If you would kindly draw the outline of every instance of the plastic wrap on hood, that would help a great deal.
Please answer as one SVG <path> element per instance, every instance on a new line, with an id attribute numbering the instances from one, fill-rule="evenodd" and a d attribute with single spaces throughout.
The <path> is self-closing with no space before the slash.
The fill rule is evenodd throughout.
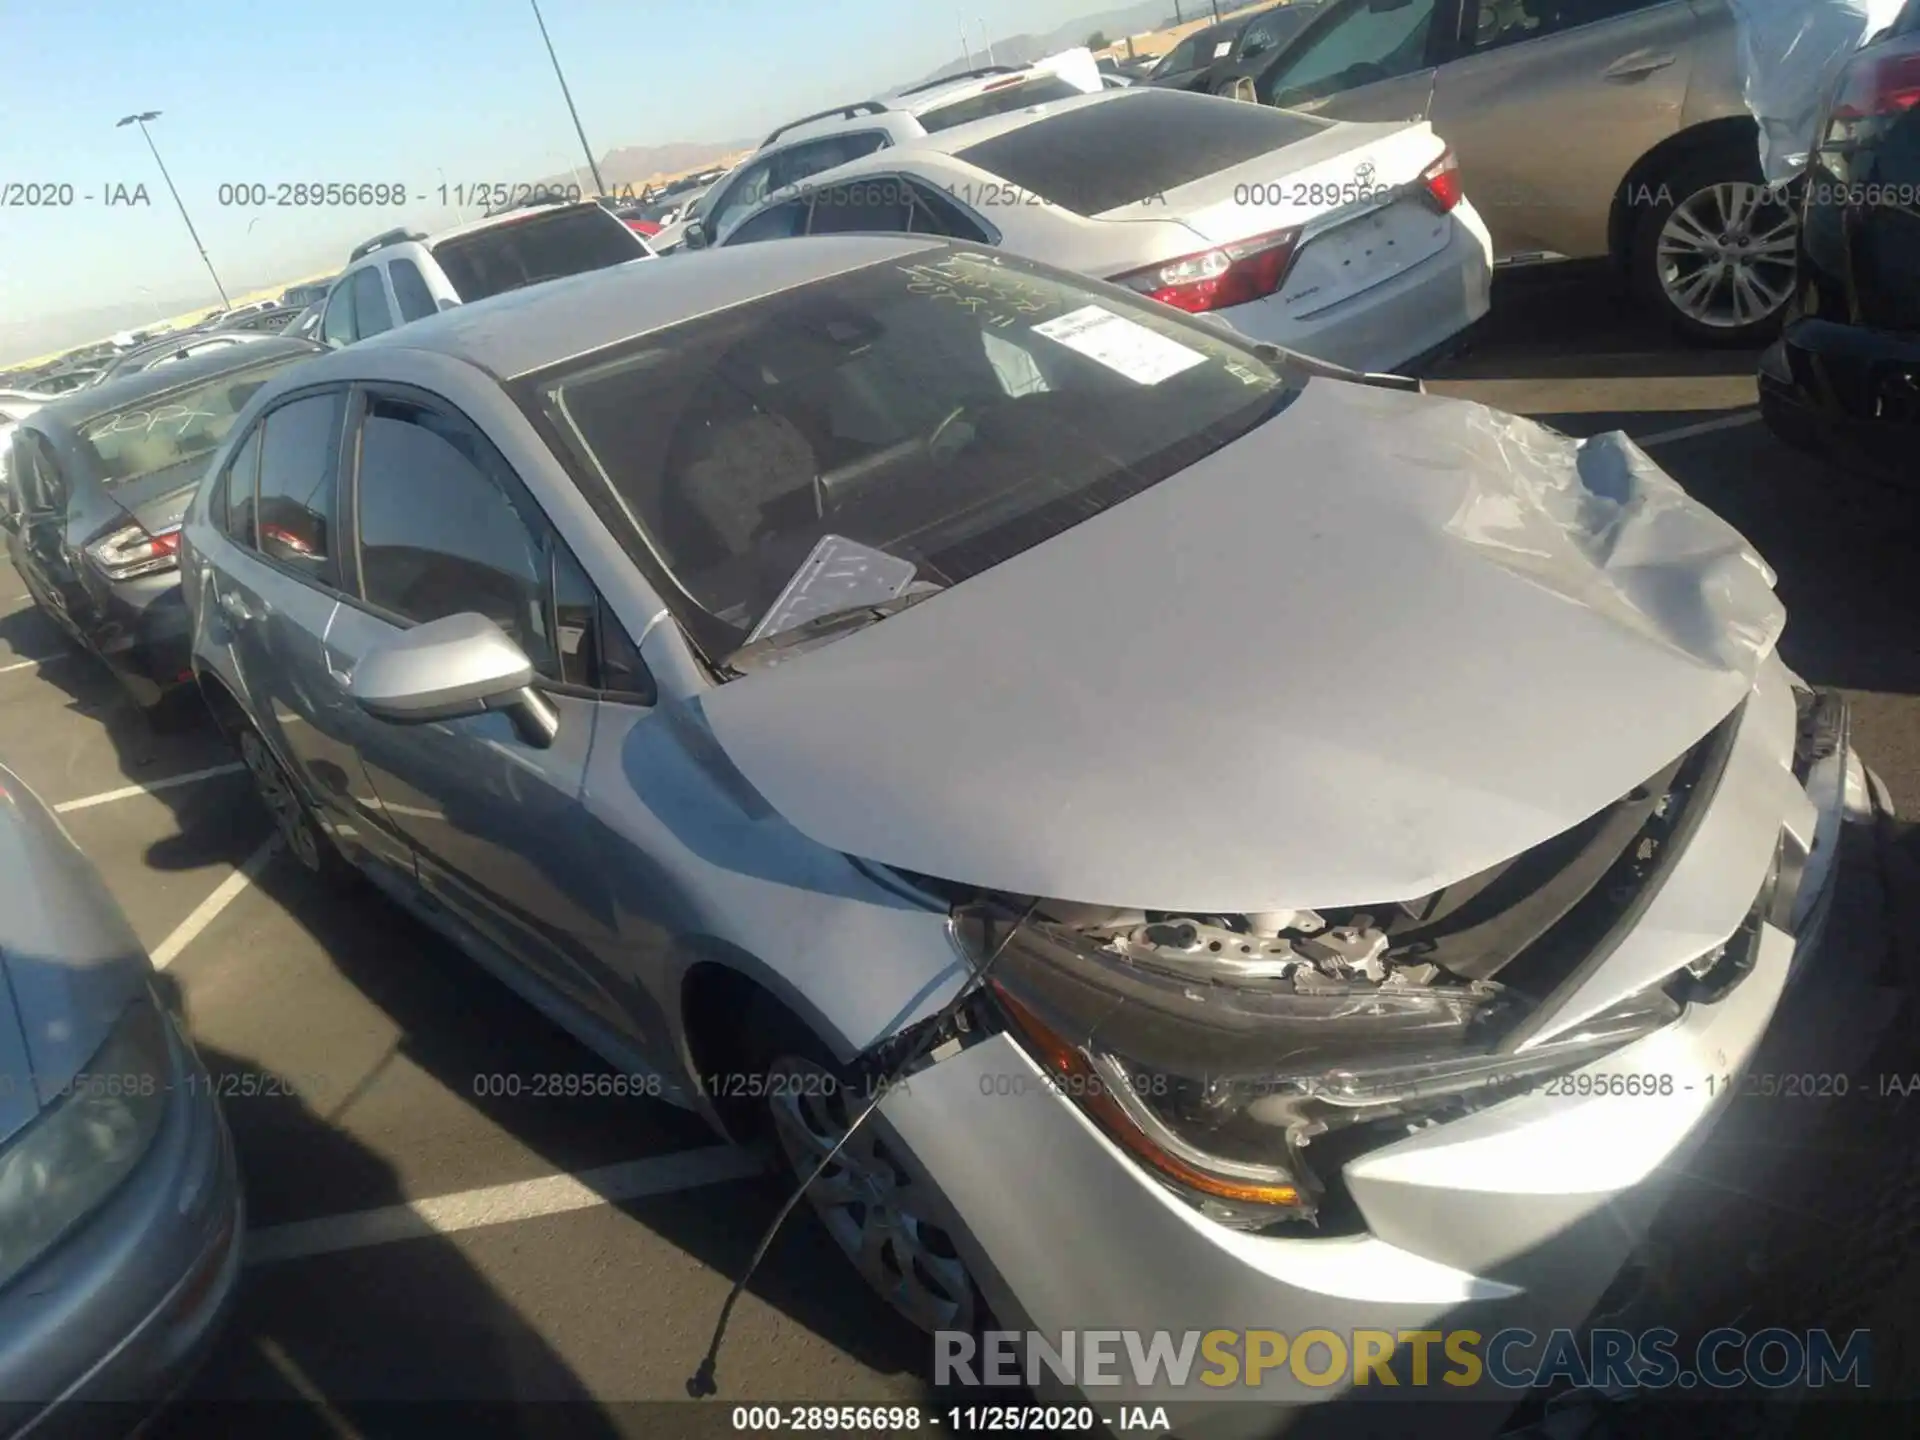
<path id="1" fill-rule="evenodd" d="M 1738 62 L 1746 105 L 1760 125 L 1760 158 L 1765 179 L 1781 184 L 1803 170 L 1822 108 L 1847 58 L 1870 37 L 1893 22 L 1905 0 L 1727 0 L 1736 25 Z"/>
<path id="2" fill-rule="evenodd" d="M 1692 498 L 1628 437 L 1617 430 L 1580 442 L 1529 420 L 1475 404 L 1468 417 L 1471 486 L 1447 525 L 1449 532 L 1489 552 L 1499 562 L 1559 595 L 1594 609 L 1706 666 L 1751 675 L 1773 649 L 1785 625 L 1785 610 L 1773 589 L 1776 575 L 1739 532 Z"/>

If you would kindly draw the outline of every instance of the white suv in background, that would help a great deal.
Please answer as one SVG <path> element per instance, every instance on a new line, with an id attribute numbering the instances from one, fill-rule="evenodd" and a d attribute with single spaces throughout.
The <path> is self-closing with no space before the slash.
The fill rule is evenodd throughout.
<path id="1" fill-rule="evenodd" d="M 906 144 L 960 125 L 1048 102 L 1101 91 L 1103 83 L 1090 51 L 1081 48 L 1025 66 L 989 65 L 903 89 L 887 96 L 803 117 L 769 133 L 756 152 L 708 189 L 684 217 L 653 236 L 654 249 L 662 253 L 683 246 L 692 250 L 723 242 L 732 228 L 765 200 L 821 172 L 861 158 L 883 147 Z"/>
<path id="2" fill-rule="evenodd" d="M 329 291 L 319 326 L 319 339 L 336 348 L 455 306 L 537 283 L 651 257 L 653 253 L 639 235 L 595 201 L 568 204 L 535 203 L 432 235 L 403 229 L 389 230 L 358 245 Z"/>

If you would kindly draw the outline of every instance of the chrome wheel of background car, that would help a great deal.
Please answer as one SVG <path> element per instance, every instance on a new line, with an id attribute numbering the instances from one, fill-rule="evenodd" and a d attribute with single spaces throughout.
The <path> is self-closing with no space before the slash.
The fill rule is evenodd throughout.
<path id="1" fill-rule="evenodd" d="M 1782 309 L 1791 294 L 1796 269 L 1797 220 L 1776 188 L 1737 180 L 1709 185 L 1682 198 L 1660 228 L 1657 245 L 1658 276 L 1664 293 L 1677 311 L 1702 326 L 1739 331 L 1763 324 Z"/>
<path id="2" fill-rule="evenodd" d="M 924 1330 L 972 1330 L 975 1325 L 975 1285 L 946 1232 L 925 1219 L 924 1190 L 893 1157 L 869 1121 L 854 1136 L 806 1194 L 831 1235 L 866 1280 L 901 1314 Z M 775 1060 L 769 1070 L 769 1107 L 778 1141 L 797 1180 L 804 1180 L 841 1138 L 865 1101 L 854 1097 L 832 1072 L 808 1059 L 788 1055 Z"/>
<path id="3" fill-rule="evenodd" d="M 252 776 L 258 795 L 268 810 L 292 854 L 305 869 L 318 874 L 323 865 L 322 843 L 302 802 L 276 760 L 257 732 L 247 728 L 238 738 L 241 756 Z"/>

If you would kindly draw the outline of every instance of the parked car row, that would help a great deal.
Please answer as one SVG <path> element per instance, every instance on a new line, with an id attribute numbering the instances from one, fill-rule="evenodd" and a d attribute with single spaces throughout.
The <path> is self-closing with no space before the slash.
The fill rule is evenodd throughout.
<path id="1" fill-rule="evenodd" d="M 197 356 L 41 408 L 15 431 L 15 469 L 36 487 L 13 550 L 38 602 L 94 644 L 144 628 L 168 657 L 144 678 L 190 686 L 237 747 L 296 860 L 323 880 L 352 866 L 605 1057 L 743 1142 L 765 1135 L 799 1182 L 852 1130 L 847 1098 L 912 1061 L 911 1080 L 807 1194 L 852 1264 L 915 1325 L 1071 1328 L 1093 1292 L 1115 1325 L 1153 1329 L 1193 1309 L 1291 1327 L 1419 1328 L 1435 1320 L 1435 1267 L 1464 1278 L 1478 1327 L 1577 1325 L 1636 1243 L 1629 1193 L 1712 1118 L 1697 1091 L 1607 1103 L 1539 1092 L 1540 1078 L 1739 1066 L 1814 955 L 1832 886 L 1842 795 L 1865 783 L 1838 699 L 1808 691 L 1773 653 L 1785 617 L 1760 557 L 1620 436 L 1584 442 L 1392 379 L 1339 372 L 1124 287 L 962 238 L 826 235 L 522 284 L 329 349 L 283 338 Z M 1349 668 L 1357 654 L 1391 658 L 1393 706 L 1328 709 L 1297 677 Z M 1325 535 L 1362 533 L 1376 553 L 1362 600 Z M 1327 1246 L 1370 1256 L 1366 1297 L 1330 1275 Z M 1224 102 L 1137 88 L 1080 107 Z M 1207 705 L 1141 675 L 1206 674 Z M 1129 841 L 1142 793 L 1156 796 L 1153 844 Z M 1448 520 L 1495 507 L 1500 534 Z"/>

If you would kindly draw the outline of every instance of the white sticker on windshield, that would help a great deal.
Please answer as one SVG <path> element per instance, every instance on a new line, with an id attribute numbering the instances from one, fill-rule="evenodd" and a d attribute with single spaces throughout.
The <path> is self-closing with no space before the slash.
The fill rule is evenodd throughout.
<path id="1" fill-rule="evenodd" d="M 837 610 L 894 599 L 906 591 L 918 571 L 914 564 L 845 537 L 825 534 L 789 580 L 778 597 L 746 639 L 749 644 Z"/>
<path id="2" fill-rule="evenodd" d="M 1094 304 L 1032 327 L 1036 333 L 1053 340 L 1141 384 L 1151 386 L 1206 361 L 1205 354 L 1166 337 L 1151 328 Z"/>
<path id="3" fill-rule="evenodd" d="M 1228 54 L 1232 48 L 1233 40 L 1216 43 L 1213 53 L 1213 58 L 1218 59 Z"/>

